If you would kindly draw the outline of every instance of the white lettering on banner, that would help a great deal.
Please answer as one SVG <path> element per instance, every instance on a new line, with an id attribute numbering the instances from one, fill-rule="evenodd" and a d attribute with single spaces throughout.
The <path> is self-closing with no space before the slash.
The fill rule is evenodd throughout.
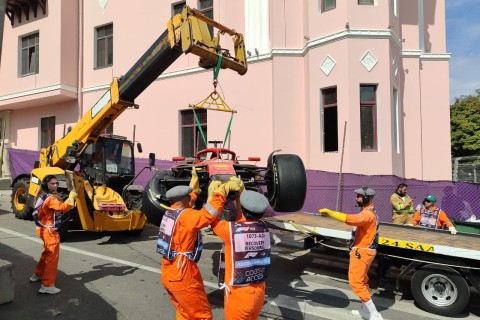
<path id="1" fill-rule="evenodd" d="M 245 273 L 246 276 L 252 276 L 260 274 L 264 272 L 265 268 L 258 268 L 251 270 L 247 270 Z"/>
<path id="2" fill-rule="evenodd" d="M 173 229 L 174 225 L 174 220 L 166 216 L 163 217 L 160 227 L 160 232 L 165 234 L 169 236 L 173 235 L 172 234 Z"/>
<path id="3" fill-rule="evenodd" d="M 268 249 L 270 249 L 270 238 L 267 231 L 262 233 L 257 233 L 237 234 L 233 235 L 235 236 L 234 242 L 235 244 L 235 252 L 239 252 L 258 251 Z"/>

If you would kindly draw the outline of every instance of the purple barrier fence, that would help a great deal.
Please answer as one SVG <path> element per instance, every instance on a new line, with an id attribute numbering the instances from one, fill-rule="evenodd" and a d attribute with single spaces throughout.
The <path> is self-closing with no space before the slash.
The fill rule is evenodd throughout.
<path id="1" fill-rule="evenodd" d="M 12 179 L 19 175 L 25 173 L 29 174 L 32 169 L 33 169 L 35 161 L 37 161 L 39 157 L 39 151 L 24 150 L 8 148 L 8 152 L 10 164 L 10 168 Z M 138 177 L 134 184 L 145 186 L 153 175 L 154 172 L 147 169 L 145 169 Z M 144 167 L 148 166 L 148 158 L 135 158 L 135 172 L 138 174 Z M 176 162 L 164 160 L 156 160 L 156 166 L 161 170 L 170 169 Z"/>
<path id="2" fill-rule="evenodd" d="M 389 199 L 399 183 L 406 183 L 408 187 L 408 193 L 414 198 L 414 206 L 418 206 L 427 195 L 432 195 L 436 197 L 438 206 L 442 208 L 451 218 L 466 219 L 473 215 L 480 219 L 480 184 L 462 182 L 440 181 L 424 181 L 413 179 L 406 179 L 395 176 L 383 175 L 364 175 L 345 173 L 342 176 L 339 196 L 340 198 L 338 210 L 347 213 L 355 213 L 359 211 L 355 206 L 355 195 L 353 191 L 360 187 L 367 186 L 374 189 L 376 193 L 374 201 L 376 209 L 381 221 L 386 222 L 391 222 L 391 208 Z M 321 208 L 326 207 L 332 209 L 336 209 L 337 197 L 338 174 L 315 170 L 307 170 L 307 196 L 302 210 L 308 212 L 316 212 Z M 13 178 L 22 173 L 30 172 L 39 155 L 39 151 L 22 150 L 8 148 L 11 174 Z M 135 184 L 145 186 L 154 173 L 147 169 L 137 178 Z M 148 165 L 148 159 L 142 158 L 135 158 L 135 169 L 137 173 L 144 167 Z M 156 165 L 160 170 L 169 169 L 175 162 L 163 160 L 157 160 Z"/>

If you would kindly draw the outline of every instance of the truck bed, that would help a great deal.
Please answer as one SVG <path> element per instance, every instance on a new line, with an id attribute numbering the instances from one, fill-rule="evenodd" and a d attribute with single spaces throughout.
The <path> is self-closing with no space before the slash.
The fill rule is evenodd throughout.
<path id="1" fill-rule="evenodd" d="M 379 245 L 413 250 L 445 255 L 453 257 L 471 259 L 480 261 L 480 235 L 459 233 L 452 235 L 447 231 L 397 225 L 385 223 L 381 223 L 379 227 Z M 286 214 L 274 216 L 266 218 L 265 220 L 276 227 L 287 230 L 300 232 L 327 237 L 346 240 L 350 239 L 350 235 L 352 227 L 338 221 L 330 218 L 303 212 Z"/>

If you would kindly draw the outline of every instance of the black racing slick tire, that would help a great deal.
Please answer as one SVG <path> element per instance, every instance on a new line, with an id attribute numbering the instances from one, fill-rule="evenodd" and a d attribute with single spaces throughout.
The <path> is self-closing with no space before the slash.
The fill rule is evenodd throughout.
<path id="1" fill-rule="evenodd" d="M 272 209 L 278 212 L 292 212 L 300 210 L 303 207 L 306 195 L 307 184 L 305 168 L 301 158 L 293 154 L 281 154 L 275 155 L 271 154 L 268 162 L 267 185 L 267 196 Z"/>
<path id="2" fill-rule="evenodd" d="M 411 288 L 415 301 L 425 310 L 432 313 L 448 317 L 455 316 L 463 310 L 469 302 L 470 294 L 469 286 L 463 276 L 454 269 L 447 267 L 435 265 L 428 265 L 416 271 L 411 280 Z"/>
<path id="3" fill-rule="evenodd" d="M 142 201 L 142 206 L 141 210 L 146 216 L 149 222 L 159 227 L 163 216 L 166 210 L 165 206 L 169 207 L 169 203 L 165 196 L 166 190 L 165 183 L 165 179 L 168 179 L 169 177 L 173 177 L 173 172 L 170 170 L 164 170 L 160 171 L 157 171 L 150 180 L 144 190 Z"/>
<path id="4" fill-rule="evenodd" d="M 29 220 L 33 220 L 32 214 L 33 208 L 29 204 L 28 198 L 29 196 L 28 192 L 29 188 L 29 178 L 21 178 L 14 183 L 12 190 L 11 200 L 12 210 L 16 218 L 20 219 Z"/>

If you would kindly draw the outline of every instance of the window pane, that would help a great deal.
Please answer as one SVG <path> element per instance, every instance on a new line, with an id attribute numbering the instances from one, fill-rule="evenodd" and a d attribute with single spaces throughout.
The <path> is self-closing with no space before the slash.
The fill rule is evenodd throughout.
<path id="1" fill-rule="evenodd" d="M 361 86 L 360 89 L 360 101 L 365 102 L 374 102 L 376 101 L 375 96 L 376 87 L 374 86 Z"/>
<path id="2" fill-rule="evenodd" d="M 105 35 L 108 36 L 109 36 L 113 35 L 113 25 L 111 24 L 109 25 L 108 25 L 104 27 L 105 31 Z"/>
<path id="3" fill-rule="evenodd" d="M 184 6 L 185 6 L 186 2 L 182 2 L 180 3 L 174 4 L 172 9 L 173 15 L 178 14 L 180 14 L 181 13 Z"/>
<path id="4" fill-rule="evenodd" d="M 373 5 L 373 0 L 358 0 L 358 4 Z"/>
<path id="5" fill-rule="evenodd" d="M 98 41 L 97 39 L 97 67 L 101 67 L 105 66 L 105 42 L 103 39 L 99 39 Z"/>
<path id="6" fill-rule="evenodd" d="M 185 157 L 193 157 L 194 153 L 193 152 L 193 136 L 194 128 L 192 127 L 183 127 L 182 130 L 182 155 Z"/>
<path id="7" fill-rule="evenodd" d="M 22 75 L 26 75 L 28 72 L 28 68 L 27 70 L 28 64 L 28 49 L 24 49 L 22 50 L 21 65 L 21 73 Z"/>
<path id="8" fill-rule="evenodd" d="M 109 37 L 108 40 L 108 52 L 107 63 L 108 65 L 112 65 L 113 63 L 113 37 Z"/>
<path id="9" fill-rule="evenodd" d="M 213 0 L 200 0 L 199 3 L 199 9 L 203 9 L 213 7 Z"/>
<path id="10" fill-rule="evenodd" d="M 371 150 L 375 149 L 375 136 L 374 127 L 375 121 L 374 116 L 374 107 L 370 106 L 366 106 L 362 105 L 361 108 L 361 146 L 362 150 Z"/>
<path id="11" fill-rule="evenodd" d="M 198 151 L 206 148 L 207 147 L 200 132 L 201 131 L 197 129 L 197 149 L 194 151 L 198 152 Z M 205 137 L 206 140 L 207 138 L 207 128 L 206 126 L 202 126 L 202 130 Z"/>
<path id="12" fill-rule="evenodd" d="M 329 107 L 324 109 L 324 117 L 323 121 L 324 127 L 324 152 L 333 152 L 338 151 L 338 124 L 337 111 L 337 107 Z"/>
<path id="13" fill-rule="evenodd" d="M 49 117 L 41 118 L 40 131 L 40 140 L 41 148 L 45 148 L 51 145 L 55 140 L 55 116 L 51 116 L 53 117 Z"/>
<path id="14" fill-rule="evenodd" d="M 194 123 L 194 119 L 193 112 L 189 111 L 182 111 L 181 115 L 182 119 L 182 125 L 190 125 Z"/>
<path id="15" fill-rule="evenodd" d="M 336 2 L 335 0 L 322 0 L 323 2 L 323 11 L 325 11 L 330 10 L 335 8 Z"/>
<path id="16" fill-rule="evenodd" d="M 327 89 L 323 90 L 324 98 L 324 105 L 336 104 L 337 102 L 337 89 L 335 88 L 330 88 L 332 89 Z"/>
<path id="17" fill-rule="evenodd" d="M 205 124 L 207 121 L 207 111 L 205 110 L 196 110 L 195 112 L 199 121 L 201 124 Z"/>

